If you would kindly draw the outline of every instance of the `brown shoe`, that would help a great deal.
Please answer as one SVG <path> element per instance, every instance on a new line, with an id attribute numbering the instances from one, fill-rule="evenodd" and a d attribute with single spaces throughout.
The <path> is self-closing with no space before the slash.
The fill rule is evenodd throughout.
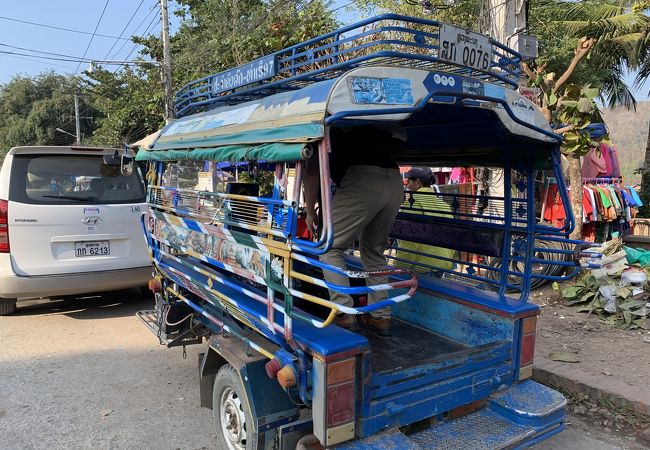
<path id="1" fill-rule="evenodd" d="M 368 329 L 373 331 L 382 336 L 390 336 L 391 334 L 390 327 L 391 329 L 391 322 L 390 318 L 375 318 L 369 314 L 365 314 L 358 317 L 358 321 L 361 326 Z"/>
<path id="2" fill-rule="evenodd" d="M 335 317 L 333 324 L 338 326 L 349 330 L 353 330 L 358 329 L 358 324 L 356 319 L 354 315 L 340 314 Z"/>

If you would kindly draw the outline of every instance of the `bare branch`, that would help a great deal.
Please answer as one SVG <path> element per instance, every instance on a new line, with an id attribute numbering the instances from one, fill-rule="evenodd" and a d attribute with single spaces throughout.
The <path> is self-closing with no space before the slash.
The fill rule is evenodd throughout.
<path id="1" fill-rule="evenodd" d="M 525 73 L 530 79 L 534 79 L 536 76 L 536 75 L 528 65 L 526 62 L 522 62 L 522 67 Z"/>
<path id="2" fill-rule="evenodd" d="M 573 59 L 566 70 L 558 80 L 552 90 L 552 94 L 556 94 L 562 85 L 567 81 L 574 71 L 578 64 L 592 49 L 596 42 L 596 38 L 585 38 L 580 39 L 577 44 Z"/>
<path id="3" fill-rule="evenodd" d="M 575 125 L 571 124 L 561 128 L 553 130 L 555 134 L 561 135 L 567 132 L 572 131 L 575 129 Z"/>

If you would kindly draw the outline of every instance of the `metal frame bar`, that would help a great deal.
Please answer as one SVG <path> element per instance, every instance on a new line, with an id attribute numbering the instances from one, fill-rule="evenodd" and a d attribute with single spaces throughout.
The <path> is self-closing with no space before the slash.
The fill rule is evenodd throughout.
<path id="1" fill-rule="evenodd" d="M 269 55 L 275 59 L 276 69 L 273 78 L 246 84 L 240 84 L 229 91 L 213 93 L 213 83 L 220 75 L 240 69 L 245 70 L 244 66 L 204 77 L 186 84 L 176 94 L 177 117 L 181 117 L 206 105 L 233 104 L 265 96 L 272 92 L 290 91 L 308 84 L 338 77 L 340 73 L 362 65 L 372 64 L 373 60 L 380 64 L 387 58 L 404 59 L 412 67 L 417 67 L 416 61 L 437 64 L 447 71 L 480 79 L 485 79 L 517 89 L 517 79 L 521 73 L 520 67 L 521 55 L 489 37 L 492 47 L 490 70 L 486 71 L 461 66 L 438 58 L 438 45 L 428 44 L 423 39 L 438 40 L 440 35 L 436 32 L 441 22 L 393 14 L 383 14 L 322 35 Z M 431 55 L 391 50 L 372 51 L 372 47 L 384 48 L 390 45 L 431 51 Z M 398 39 L 381 39 L 367 42 L 371 36 L 397 32 L 411 35 L 414 40 Z M 298 69 L 331 60 L 331 64 L 298 74 Z M 340 56 L 369 49 L 369 54 L 355 57 L 342 62 Z M 416 26 L 430 26 L 435 30 L 425 31 L 409 28 L 409 24 Z M 407 23 L 406 27 L 394 24 L 394 22 Z M 362 40 L 362 44 L 354 45 L 356 40 Z M 376 29 L 367 27 L 377 23 Z M 326 53 L 320 56 L 314 57 L 317 53 Z M 351 46 L 341 48 L 347 43 Z M 290 75 L 283 79 L 282 75 Z"/>

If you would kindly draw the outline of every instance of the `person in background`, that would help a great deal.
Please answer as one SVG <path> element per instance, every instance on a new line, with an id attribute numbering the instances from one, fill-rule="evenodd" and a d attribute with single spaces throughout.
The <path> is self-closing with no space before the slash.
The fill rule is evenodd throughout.
<path id="1" fill-rule="evenodd" d="M 359 238 L 361 260 L 365 271 L 386 269 L 385 251 L 389 234 L 403 199 L 403 182 L 394 156 L 405 146 L 406 132 L 402 127 L 372 126 L 365 125 L 346 128 L 331 128 L 331 143 L 332 151 L 330 155 L 331 178 L 335 185 L 332 199 L 331 212 L 334 239 L 330 251 L 320 257 L 321 261 L 344 270 L 347 269 L 343 253 L 349 249 L 355 238 Z M 390 335 L 391 308 L 383 308 L 358 318 L 359 324 L 382 335 Z M 314 214 L 309 214 L 318 196 L 305 183 L 305 195 L 310 227 L 313 221 Z M 353 307 L 353 298 L 349 295 L 330 290 L 330 297 L 333 302 L 349 307 Z M 324 270 L 324 277 L 330 283 L 345 286 L 350 284 L 347 276 Z M 345 328 L 353 328 L 358 324 L 354 316 L 342 314 L 335 319 L 336 324 Z M 374 292 L 369 295 L 369 304 L 376 303 L 388 297 L 388 292 Z M 371 277 L 366 280 L 368 285 L 387 283 L 387 277 Z"/>
<path id="2" fill-rule="evenodd" d="M 451 217 L 451 208 L 446 202 L 436 195 L 431 187 L 433 179 L 433 172 L 428 168 L 414 167 L 404 174 L 407 180 L 406 190 L 406 200 L 402 206 L 405 208 L 404 212 L 414 214 L 420 214 L 432 216 Z M 453 259 L 454 251 L 449 249 L 400 239 L 396 255 L 398 259 L 395 264 L 396 266 L 413 270 L 422 273 L 431 273 L 435 268 L 446 269 L 453 269 L 454 262 L 436 258 L 434 256 Z M 411 252 L 425 253 L 429 257 Z M 418 192 L 424 195 L 412 194 Z"/>

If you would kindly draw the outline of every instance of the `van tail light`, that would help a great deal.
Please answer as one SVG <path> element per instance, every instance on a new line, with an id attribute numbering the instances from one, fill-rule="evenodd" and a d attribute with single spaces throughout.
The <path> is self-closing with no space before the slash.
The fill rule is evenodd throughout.
<path id="1" fill-rule="evenodd" d="M 0 200 L 0 253 L 9 253 L 10 251 L 9 239 L 8 214 L 8 200 Z"/>
<path id="2" fill-rule="evenodd" d="M 315 380 L 319 386 L 314 386 L 315 397 L 313 403 L 317 406 L 311 410 L 319 417 L 314 420 L 314 430 L 321 443 L 326 447 L 336 445 L 354 438 L 355 432 L 356 409 L 357 371 L 356 356 L 346 358 L 327 363 L 319 361 L 315 365 L 317 373 Z"/>
<path id="3" fill-rule="evenodd" d="M 519 375 L 518 379 L 521 380 L 532 377 L 536 329 L 536 324 L 537 316 L 529 317 L 522 320 L 522 328 L 520 344 L 519 361 Z"/>

